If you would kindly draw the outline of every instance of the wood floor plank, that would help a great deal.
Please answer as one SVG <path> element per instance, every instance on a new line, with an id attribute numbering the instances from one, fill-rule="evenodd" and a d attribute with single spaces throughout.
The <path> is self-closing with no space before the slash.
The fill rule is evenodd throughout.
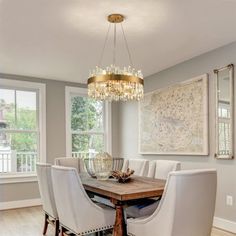
<path id="1" fill-rule="evenodd" d="M 12 210 L 0 211 L 0 236 L 42 236 L 43 225 L 44 219 L 44 214 L 41 207 L 33 207 L 29 208 L 24 208 Z M 211 236 L 236 236 L 236 234 L 228 233 L 230 232 L 225 232 L 219 229 L 213 228 Z M 50 227 L 49 225 L 47 236 L 54 236 L 54 228 Z"/>

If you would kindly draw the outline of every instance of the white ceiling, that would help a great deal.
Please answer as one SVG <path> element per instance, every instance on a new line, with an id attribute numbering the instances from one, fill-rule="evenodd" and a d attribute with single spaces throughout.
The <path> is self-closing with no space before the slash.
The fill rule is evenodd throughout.
<path id="1" fill-rule="evenodd" d="M 130 47 L 136 69 L 142 69 L 145 76 L 149 75 L 198 55 L 236 40 L 236 32 L 235 28 L 236 18 L 236 0 L 131 0 L 127 1 L 121 0 L 0 0 L 0 72 L 5 73 L 34 76 L 52 79 L 86 83 L 89 69 L 93 68 L 98 62 L 107 28 L 106 16 L 111 13 L 123 13 L 127 18 L 123 24 Z M 128 63 L 128 58 L 123 44 L 119 44 L 118 65 L 124 65 Z M 110 41 L 105 56 L 104 64 L 111 63 Z"/>

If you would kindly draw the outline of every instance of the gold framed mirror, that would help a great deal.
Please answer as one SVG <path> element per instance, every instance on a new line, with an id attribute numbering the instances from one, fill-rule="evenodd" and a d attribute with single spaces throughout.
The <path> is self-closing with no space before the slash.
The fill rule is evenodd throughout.
<path id="1" fill-rule="evenodd" d="M 231 64 L 219 69 L 214 70 L 215 75 L 216 93 L 216 150 L 215 157 L 218 159 L 234 159 L 234 147 L 233 149 L 234 137 L 233 133 L 234 125 L 234 66 L 235 65 Z"/>

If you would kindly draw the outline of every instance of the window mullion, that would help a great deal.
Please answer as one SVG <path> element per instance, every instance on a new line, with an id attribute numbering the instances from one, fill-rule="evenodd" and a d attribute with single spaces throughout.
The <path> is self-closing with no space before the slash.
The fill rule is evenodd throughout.
<path id="1" fill-rule="evenodd" d="M 76 134 L 80 135 L 78 134 L 85 135 L 104 135 L 105 132 L 103 131 L 96 132 L 94 131 L 71 131 L 71 134 Z"/>
<path id="2" fill-rule="evenodd" d="M 39 130 L 25 130 L 11 129 L 2 129 L 1 131 L 0 129 L 0 133 L 39 133 Z"/>

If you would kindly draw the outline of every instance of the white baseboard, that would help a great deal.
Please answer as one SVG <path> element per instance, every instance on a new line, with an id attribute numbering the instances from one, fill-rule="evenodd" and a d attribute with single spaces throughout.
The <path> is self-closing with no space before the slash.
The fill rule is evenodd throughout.
<path id="1" fill-rule="evenodd" d="M 216 227 L 224 230 L 227 231 L 234 233 L 236 233 L 236 222 L 230 221 L 222 218 L 216 217 L 214 217 L 214 219 L 213 223 L 214 227 Z"/>
<path id="2" fill-rule="evenodd" d="M 20 208 L 35 206 L 38 206 L 42 204 L 40 198 L 36 198 L 38 199 L 30 199 L 15 201 L 4 202 L 0 202 L 0 210 L 4 210 Z"/>

